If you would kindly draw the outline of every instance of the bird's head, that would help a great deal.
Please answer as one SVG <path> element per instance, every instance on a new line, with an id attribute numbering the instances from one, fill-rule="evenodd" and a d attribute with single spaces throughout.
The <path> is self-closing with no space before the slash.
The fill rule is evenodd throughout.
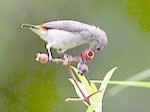
<path id="1" fill-rule="evenodd" d="M 95 52 L 99 52 L 103 50 L 107 45 L 108 44 L 108 40 L 107 36 L 105 32 L 101 30 L 99 30 L 98 32 L 94 32 L 98 34 L 96 34 L 97 38 L 94 38 L 90 45 L 90 49 L 94 51 Z"/>
<path id="2" fill-rule="evenodd" d="M 26 24 L 22 24 L 21 28 L 29 28 L 30 29 L 35 33 L 40 36 L 42 36 L 42 37 L 47 35 L 47 32 L 48 28 L 46 26 L 42 25 L 36 25 Z"/>

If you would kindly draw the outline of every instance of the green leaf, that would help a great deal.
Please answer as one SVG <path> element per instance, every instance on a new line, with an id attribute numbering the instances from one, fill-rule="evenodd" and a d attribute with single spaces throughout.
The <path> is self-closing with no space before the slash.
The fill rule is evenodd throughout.
<path id="1" fill-rule="evenodd" d="M 109 71 L 105 76 L 103 80 L 101 85 L 100 85 L 99 89 L 101 92 L 101 103 L 107 86 L 112 75 L 117 68 L 118 67 L 115 67 Z"/>
<path id="2" fill-rule="evenodd" d="M 92 102 L 98 102 L 99 101 L 101 96 L 99 95 L 102 93 L 99 92 L 91 96 Z M 91 83 L 91 94 L 92 94 L 98 91 L 96 86 L 92 81 Z"/>
<path id="3" fill-rule="evenodd" d="M 109 81 L 109 84 L 121 85 L 128 86 L 139 87 L 146 88 L 150 88 L 150 82 L 140 81 Z M 97 83 L 102 83 L 102 81 L 98 80 L 93 80 L 90 82 Z"/>
<path id="4" fill-rule="evenodd" d="M 85 88 L 89 93 L 90 95 L 90 86 L 88 81 L 85 76 L 86 75 L 82 75 L 79 73 L 78 72 L 77 68 L 76 68 L 72 66 L 71 67 L 81 82 Z"/>
<path id="5" fill-rule="evenodd" d="M 131 77 L 125 80 L 126 81 L 130 81 L 134 80 L 135 81 L 139 81 L 147 78 L 150 77 L 150 69 L 148 69 L 143 71 L 139 73 L 138 73 L 135 75 L 134 75 Z M 118 94 L 122 91 L 128 87 L 129 86 L 122 86 L 118 85 L 110 89 L 109 93 L 113 96 L 117 95 Z M 144 85 L 143 88 L 145 86 L 146 87 L 150 86 L 148 85 L 150 84 L 141 84 L 139 85 Z"/>
<path id="6" fill-rule="evenodd" d="M 73 101 L 71 102 L 76 101 L 76 102 L 79 101 L 84 101 L 82 99 L 78 98 L 66 98 L 65 100 L 66 102 Z"/>
<path id="7" fill-rule="evenodd" d="M 73 85 L 77 94 L 79 97 L 79 98 L 84 99 L 83 95 L 82 94 L 79 89 L 75 83 L 73 79 L 69 78 L 70 81 Z M 85 96 L 89 96 L 90 95 L 87 91 L 83 85 L 83 84 L 78 81 L 77 82 L 80 88 L 84 94 Z"/>
<path id="8" fill-rule="evenodd" d="M 102 112 L 102 103 L 96 102 L 92 104 L 91 104 L 86 111 L 87 112 L 93 112 L 95 109 L 95 112 Z"/>

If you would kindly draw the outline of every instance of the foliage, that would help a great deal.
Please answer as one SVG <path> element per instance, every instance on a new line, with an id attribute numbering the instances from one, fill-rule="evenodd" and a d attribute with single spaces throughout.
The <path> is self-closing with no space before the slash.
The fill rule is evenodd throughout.
<path id="1" fill-rule="evenodd" d="M 74 71 L 74 75 L 76 75 L 78 77 L 79 81 L 73 78 L 68 79 L 70 80 L 70 81 L 73 85 L 77 94 L 80 97 L 78 98 L 67 98 L 66 101 L 83 101 L 88 107 L 87 111 L 85 112 L 94 112 L 92 111 L 98 112 L 102 112 L 102 102 L 105 91 L 111 77 L 113 73 L 116 69 L 116 67 L 115 67 L 108 72 L 105 76 L 99 88 L 97 88 L 94 82 L 91 82 L 89 83 L 86 77 L 84 76 L 86 75 L 81 75 L 76 68 L 72 66 L 70 70 L 72 71 L 72 70 Z M 77 81 L 77 83 L 74 82 Z M 79 86 L 76 85 L 78 84 Z"/>

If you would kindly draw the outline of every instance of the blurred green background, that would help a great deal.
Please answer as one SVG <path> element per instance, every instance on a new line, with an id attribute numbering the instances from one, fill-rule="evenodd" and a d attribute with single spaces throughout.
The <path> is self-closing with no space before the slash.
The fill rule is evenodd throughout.
<path id="1" fill-rule="evenodd" d="M 90 72 L 88 75 L 88 79 L 102 79 L 107 71 L 114 66 L 117 66 L 118 68 L 113 77 L 114 80 L 123 80 L 143 70 L 150 68 L 150 0 L 45 0 L 41 1 L 35 0 L 0 0 L 0 32 L 1 36 L 0 47 L 0 112 L 84 112 L 86 108 L 85 104 L 75 102 L 69 103 L 65 103 L 64 100 L 67 97 L 76 95 L 72 86 L 68 79 L 67 71 L 64 66 L 53 64 L 41 64 L 35 61 L 36 52 L 46 52 L 45 46 L 45 42 L 32 32 L 28 30 L 19 28 L 22 23 L 39 24 L 48 21 L 66 19 L 72 19 L 99 26 L 106 32 L 109 39 L 108 47 L 101 53 L 96 55 L 95 59 L 89 64 Z M 149 112 L 150 110 L 150 96 L 149 98 L 150 91 L 149 89 L 129 88 L 117 95 L 118 96 L 111 97 L 107 94 L 105 95 L 103 103 L 103 111 L 106 112 L 142 112 L 140 111 Z M 80 47 L 75 50 L 68 51 L 73 54 L 77 54 L 84 48 Z M 58 56 L 55 50 L 52 50 L 54 56 Z"/>

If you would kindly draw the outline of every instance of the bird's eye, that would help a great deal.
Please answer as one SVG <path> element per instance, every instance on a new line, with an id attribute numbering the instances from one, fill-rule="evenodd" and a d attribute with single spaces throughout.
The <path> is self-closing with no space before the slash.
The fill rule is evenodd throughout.
<path id="1" fill-rule="evenodd" d="M 100 51 L 101 49 L 102 48 L 97 48 L 97 51 Z"/>

